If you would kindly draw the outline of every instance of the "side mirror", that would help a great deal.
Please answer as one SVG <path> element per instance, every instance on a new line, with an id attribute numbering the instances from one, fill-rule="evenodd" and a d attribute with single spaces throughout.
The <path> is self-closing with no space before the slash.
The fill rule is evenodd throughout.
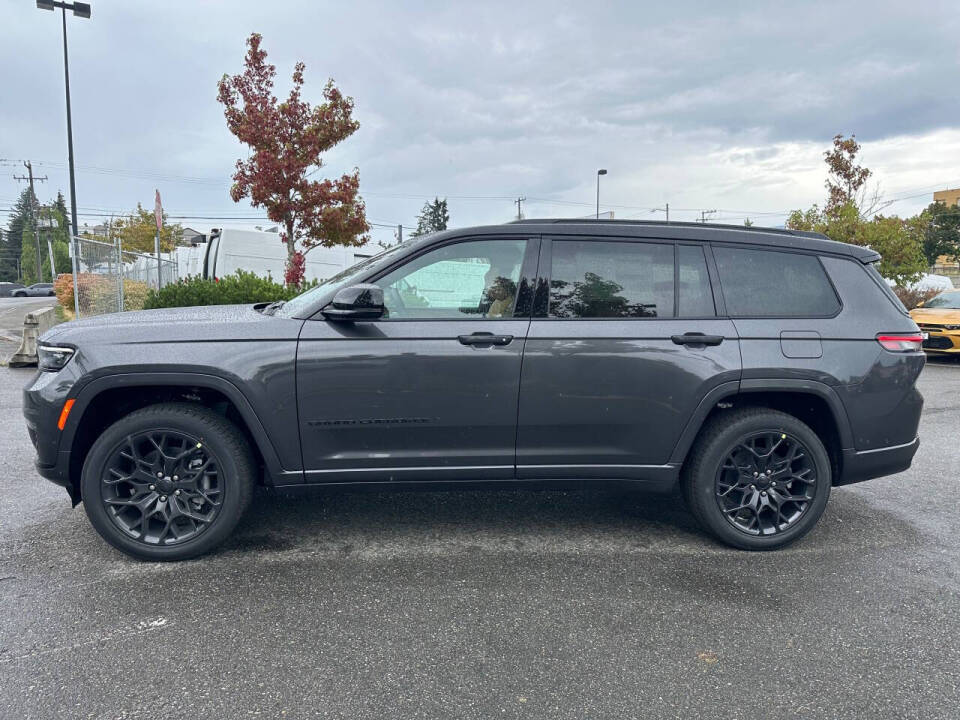
<path id="1" fill-rule="evenodd" d="M 924 301 L 921 301 L 917 303 L 915 307 L 918 308 L 920 308 L 924 306 Z"/>
<path id="2" fill-rule="evenodd" d="M 371 284 L 359 284 L 343 288 L 336 293 L 331 303 L 320 312 L 329 320 L 336 321 L 373 320 L 382 317 L 385 312 L 383 290 L 379 286 Z"/>

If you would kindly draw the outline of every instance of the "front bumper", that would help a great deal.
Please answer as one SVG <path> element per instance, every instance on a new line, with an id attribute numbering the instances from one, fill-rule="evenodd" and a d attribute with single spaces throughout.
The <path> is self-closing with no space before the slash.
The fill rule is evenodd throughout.
<path id="1" fill-rule="evenodd" d="M 919 447 L 919 436 L 912 441 L 905 444 L 862 451 L 850 449 L 843 451 L 843 469 L 841 477 L 833 484 L 838 485 L 845 485 L 902 472 L 908 469 Z"/>
<path id="2" fill-rule="evenodd" d="M 960 353 L 960 331 L 952 331 L 921 326 L 921 330 L 929 335 L 923 342 L 923 349 L 928 352 L 935 353 Z"/>
<path id="3" fill-rule="evenodd" d="M 42 477 L 66 488 L 75 502 L 74 489 L 69 473 L 70 459 L 69 449 L 60 448 L 62 434 L 57 425 L 61 411 L 74 386 L 75 378 L 69 366 L 58 373 L 38 372 L 23 389 L 23 411 L 28 433 L 37 453 L 35 464 L 37 471 Z"/>

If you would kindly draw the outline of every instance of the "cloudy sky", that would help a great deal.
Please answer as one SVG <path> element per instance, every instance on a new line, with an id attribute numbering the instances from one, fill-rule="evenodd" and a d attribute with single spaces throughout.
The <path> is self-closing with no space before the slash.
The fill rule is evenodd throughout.
<path id="1" fill-rule="evenodd" d="M 228 191 L 233 163 L 244 151 L 228 132 L 215 93 L 221 74 L 240 71 L 248 33 L 258 31 L 278 71 L 278 91 L 285 92 L 294 62 L 306 62 L 306 97 L 317 101 L 328 76 L 355 99 L 361 129 L 327 157 L 327 173 L 338 174 L 358 166 L 371 222 L 412 226 L 426 197 L 447 196 L 454 226 L 509 221 L 522 194 L 529 217 L 586 215 L 593 211 L 597 167 L 609 169 L 601 187 L 601 207 L 621 218 L 662 218 L 654 209 L 670 202 L 672 219 L 692 219 L 702 210 L 717 210 L 716 220 L 779 225 L 789 209 L 823 201 L 823 153 L 834 133 L 855 133 L 863 145 L 862 158 L 897 214 L 912 214 L 928 203 L 933 190 L 960 186 L 960 17 L 954 2 L 622 3 L 362 2 L 92 0 L 91 20 L 68 17 L 78 198 L 82 223 L 151 202 L 158 187 L 168 213 L 195 228 L 253 224 L 264 212 L 230 201 Z M 42 200 L 67 186 L 60 15 L 38 10 L 32 0 L 0 0 L 0 221 L 18 194 L 19 160 L 32 159 L 37 173 L 50 177 L 37 191 Z M 376 225 L 373 238 L 387 240 L 393 231 Z"/>

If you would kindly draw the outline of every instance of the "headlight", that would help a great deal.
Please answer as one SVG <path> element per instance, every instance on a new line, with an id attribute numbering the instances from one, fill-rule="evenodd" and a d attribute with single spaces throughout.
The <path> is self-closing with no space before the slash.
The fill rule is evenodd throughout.
<path id="1" fill-rule="evenodd" d="M 74 349 L 69 347 L 62 346 L 42 345 L 38 345 L 38 366 L 41 371 L 56 372 L 62 369 L 74 355 Z"/>

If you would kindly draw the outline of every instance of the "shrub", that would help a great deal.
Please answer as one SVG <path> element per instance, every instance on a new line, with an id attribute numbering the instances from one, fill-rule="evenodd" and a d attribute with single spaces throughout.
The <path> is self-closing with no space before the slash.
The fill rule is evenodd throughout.
<path id="1" fill-rule="evenodd" d="M 189 277 L 168 285 L 158 291 L 150 290 L 143 305 L 144 309 L 208 305 L 247 304 L 288 300 L 315 285 L 316 281 L 306 284 L 303 288 L 287 287 L 275 282 L 269 276 L 265 278 L 239 269 L 235 275 L 230 275 L 214 280 L 195 277 Z"/>
<path id="2" fill-rule="evenodd" d="M 943 291 L 940 290 L 922 290 L 900 287 L 893 287 L 894 292 L 906 308 L 907 310 L 911 310 L 915 308 L 922 302 L 926 302 Z"/>
<path id="3" fill-rule="evenodd" d="M 99 314 L 117 311 L 117 289 L 116 280 L 113 276 L 90 273 L 82 273 L 78 275 L 79 295 L 79 304 L 81 315 L 88 314 Z M 73 276 L 69 274 L 60 274 L 54 282 L 54 292 L 60 304 L 66 309 L 72 311 L 74 307 L 74 291 Z"/>
<path id="4" fill-rule="evenodd" d="M 126 279 L 124 281 L 124 310 L 143 310 L 151 288 L 143 282 Z"/>
<path id="5" fill-rule="evenodd" d="M 74 308 L 73 289 L 73 278 L 71 274 L 59 274 L 54 282 L 54 292 L 60 305 L 71 310 Z"/>
<path id="6" fill-rule="evenodd" d="M 80 306 L 81 314 L 97 314 L 117 311 L 117 286 L 114 276 L 83 273 L 78 276 L 80 288 Z M 149 288 L 146 283 L 124 278 L 124 310 L 142 310 L 148 296 Z M 73 274 L 59 274 L 54 283 L 54 292 L 61 306 L 72 315 L 74 306 Z"/>

